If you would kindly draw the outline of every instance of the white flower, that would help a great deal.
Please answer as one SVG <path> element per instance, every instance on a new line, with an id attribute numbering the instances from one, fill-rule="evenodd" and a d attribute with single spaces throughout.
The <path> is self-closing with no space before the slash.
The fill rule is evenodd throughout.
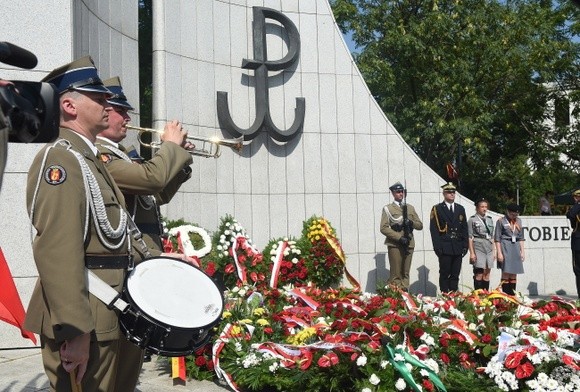
<path id="1" fill-rule="evenodd" d="M 276 362 L 275 362 L 269 366 L 269 371 L 273 373 L 275 373 L 279 366 L 280 365 Z"/>
<path id="2" fill-rule="evenodd" d="M 223 234 L 224 232 L 224 236 L 225 234 L 227 236 L 231 234 L 230 230 L 224 230 Z"/>
<path id="3" fill-rule="evenodd" d="M 380 366 L 383 370 L 384 369 L 390 364 L 390 362 L 386 360 L 382 360 L 380 364 Z"/>
<path id="4" fill-rule="evenodd" d="M 370 377 L 369 380 L 370 383 L 374 385 L 378 385 L 379 384 L 381 380 L 380 379 L 377 375 L 373 373 Z"/>
<path id="5" fill-rule="evenodd" d="M 402 391 L 406 388 L 406 384 L 404 380 L 401 378 L 400 378 L 396 381 L 395 386 L 397 390 Z"/>
<path id="6" fill-rule="evenodd" d="M 372 392 L 370 388 L 366 388 L 366 387 L 362 389 L 361 392 Z"/>
<path id="7" fill-rule="evenodd" d="M 296 258 L 294 258 L 291 260 L 293 264 L 297 264 L 299 260 Z"/>
<path id="8" fill-rule="evenodd" d="M 366 365 L 367 361 L 367 357 L 364 355 L 362 355 L 357 358 L 357 366 L 361 367 Z"/>

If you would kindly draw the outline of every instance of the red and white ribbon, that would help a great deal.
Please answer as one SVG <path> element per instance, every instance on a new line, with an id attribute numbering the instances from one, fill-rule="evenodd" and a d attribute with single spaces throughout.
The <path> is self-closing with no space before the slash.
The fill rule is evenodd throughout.
<path id="1" fill-rule="evenodd" d="M 313 299 L 308 296 L 298 288 L 295 288 L 289 292 L 290 295 L 299 298 L 310 307 L 315 310 L 321 305 Z"/>
<path id="2" fill-rule="evenodd" d="M 278 248 L 275 257 L 272 271 L 270 281 L 270 288 L 277 288 L 278 281 L 278 277 L 284 255 L 284 253 L 288 246 L 288 241 L 278 241 Z"/>
<path id="3" fill-rule="evenodd" d="M 235 264 L 240 281 L 245 284 L 247 280 L 246 271 L 245 267 L 239 262 L 237 255 L 237 251 L 239 244 L 239 239 L 242 238 L 245 242 L 245 244 L 247 244 L 247 240 L 243 235 L 239 234 L 237 234 L 234 241 L 232 245 L 232 255 L 234 259 L 234 264 Z"/>

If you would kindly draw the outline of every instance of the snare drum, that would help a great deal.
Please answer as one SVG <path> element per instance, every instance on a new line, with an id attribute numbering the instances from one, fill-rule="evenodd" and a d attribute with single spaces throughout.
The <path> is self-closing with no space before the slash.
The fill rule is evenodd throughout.
<path id="1" fill-rule="evenodd" d="M 129 310 L 119 315 L 121 329 L 129 341 L 144 349 L 148 349 L 157 354 L 168 357 L 189 355 L 208 342 L 211 336 L 211 329 L 220 321 L 224 305 L 223 294 L 208 275 L 196 267 L 180 260 L 166 257 L 157 257 L 140 262 L 128 275 L 121 296 L 129 305 Z"/>

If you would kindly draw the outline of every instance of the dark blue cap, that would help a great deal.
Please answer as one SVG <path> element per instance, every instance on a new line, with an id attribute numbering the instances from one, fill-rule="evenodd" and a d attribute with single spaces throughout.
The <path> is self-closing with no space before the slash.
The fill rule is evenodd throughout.
<path id="1" fill-rule="evenodd" d="M 123 91 L 121 82 L 119 77 L 118 76 L 105 80 L 103 83 L 105 87 L 114 94 L 109 98 L 107 100 L 111 105 L 118 106 L 125 108 L 129 110 L 133 110 L 134 109 L 129 103 Z"/>
<path id="2" fill-rule="evenodd" d="M 59 94 L 62 94 L 67 91 L 78 91 L 111 94 L 111 92 L 103 85 L 93 61 L 90 56 L 86 56 L 55 69 L 46 76 L 42 81 L 54 84 Z"/>

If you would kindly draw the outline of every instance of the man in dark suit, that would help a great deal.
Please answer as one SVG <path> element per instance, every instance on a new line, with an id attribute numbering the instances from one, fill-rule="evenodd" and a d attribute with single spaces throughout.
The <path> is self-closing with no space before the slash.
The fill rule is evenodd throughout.
<path id="1" fill-rule="evenodd" d="M 574 204 L 567 213 L 566 215 L 570 222 L 572 230 L 571 239 L 571 243 L 573 267 L 573 271 L 575 275 L 578 298 L 580 298 L 580 188 L 572 193 L 574 200 Z"/>
<path id="2" fill-rule="evenodd" d="M 457 291 L 462 260 L 468 249 L 468 231 L 466 215 L 464 207 L 455 202 L 456 187 L 452 183 L 448 183 L 442 186 L 444 201 L 432 207 L 430 218 L 430 229 L 434 251 L 438 257 L 439 261 L 439 288 L 442 293 Z"/>

